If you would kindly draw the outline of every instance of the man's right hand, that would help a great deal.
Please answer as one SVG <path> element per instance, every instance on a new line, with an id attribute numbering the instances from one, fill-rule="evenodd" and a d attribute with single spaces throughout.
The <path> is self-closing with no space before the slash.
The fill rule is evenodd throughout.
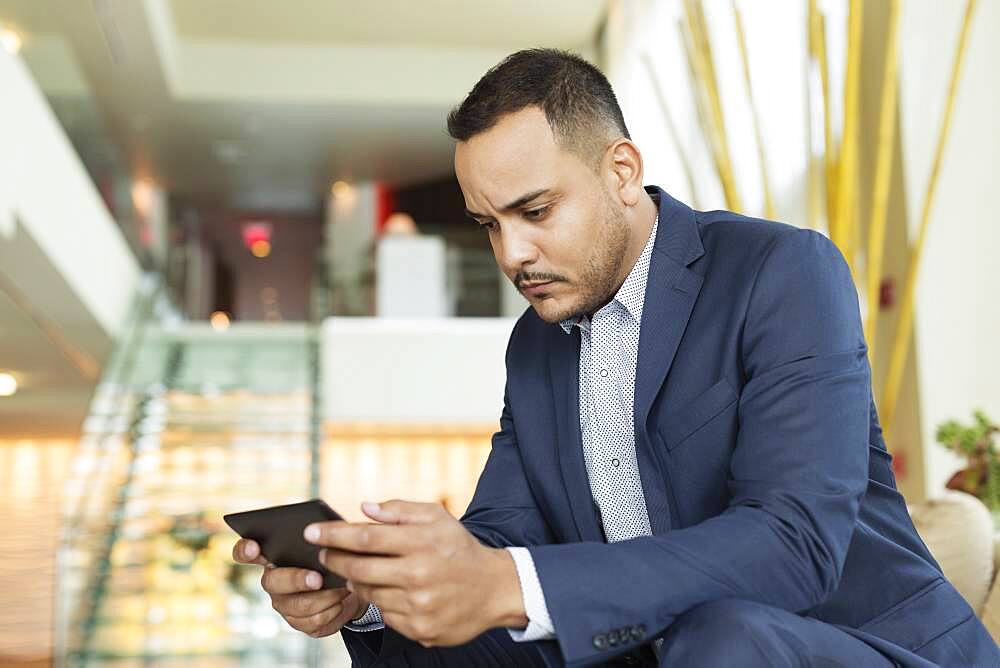
<path id="1" fill-rule="evenodd" d="M 272 606 L 286 621 L 290 626 L 315 638 L 324 637 L 335 633 L 351 620 L 361 617 L 367 609 L 368 603 L 346 588 L 322 589 L 322 575 L 318 572 L 305 569 L 274 566 L 260 554 L 259 546 L 254 540 L 240 539 L 233 548 L 233 558 L 238 563 L 262 565 L 264 569 L 260 583 L 272 600 Z"/>

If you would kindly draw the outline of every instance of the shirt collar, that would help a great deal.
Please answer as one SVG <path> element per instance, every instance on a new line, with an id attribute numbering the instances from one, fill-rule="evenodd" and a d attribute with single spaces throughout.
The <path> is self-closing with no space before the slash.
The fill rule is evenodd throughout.
<path id="1" fill-rule="evenodd" d="M 642 252 L 620 288 L 613 299 L 626 309 L 633 317 L 637 323 L 641 323 L 641 316 L 652 250 L 657 233 L 658 219 L 657 214 L 650 235 Z M 583 329 L 589 328 L 589 318 L 585 313 L 562 320 L 559 324 L 566 333 L 571 334 L 573 326 L 579 326 Z"/>

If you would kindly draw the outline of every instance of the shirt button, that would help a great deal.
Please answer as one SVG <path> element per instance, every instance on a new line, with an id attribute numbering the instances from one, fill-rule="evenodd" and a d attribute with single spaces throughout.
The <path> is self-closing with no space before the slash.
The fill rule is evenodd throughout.
<path id="1" fill-rule="evenodd" d="M 611 463 L 614 467 L 618 467 L 620 464 L 620 463 L 619 459 L 615 458 L 612 458 Z"/>
<path id="2" fill-rule="evenodd" d="M 607 377 L 608 375 L 608 370 L 606 369 L 601 369 L 600 371 L 600 375 L 603 377 Z"/>

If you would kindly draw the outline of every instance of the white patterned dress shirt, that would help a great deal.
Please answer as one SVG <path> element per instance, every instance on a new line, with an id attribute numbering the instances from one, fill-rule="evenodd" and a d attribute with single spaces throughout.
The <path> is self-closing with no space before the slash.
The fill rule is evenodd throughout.
<path id="1" fill-rule="evenodd" d="M 609 543 L 652 534 L 637 462 L 633 418 L 635 380 L 641 319 L 650 260 L 658 225 L 658 216 L 643 251 L 613 299 L 591 317 L 579 316 L 559 323 L 568 335 L 574 326 L 581 329 L 579 368 L 580 423 L 585 463 L 592 495 L 599 510 L 605 534 Z M 507 547 L 514 558 L 520 581 L 528 624 L 524 630 L 507 629 L 514 641 L 529 641 L 553 638 L 555 633 L 530 553 L 526 547 Z"/>

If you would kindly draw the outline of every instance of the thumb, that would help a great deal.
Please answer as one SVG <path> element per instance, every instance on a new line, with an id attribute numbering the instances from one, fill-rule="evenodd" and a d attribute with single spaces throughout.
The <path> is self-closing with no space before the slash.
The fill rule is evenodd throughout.
<path id="1" fill-rule="evenodd" d="M 385 524 L 419 524 L 432 522 L 443 509 L 439 504 L 413 502 L 394 499 L 380 503 L 364 502 L 360 506 L 365 515 L 372 519 Z"/>

